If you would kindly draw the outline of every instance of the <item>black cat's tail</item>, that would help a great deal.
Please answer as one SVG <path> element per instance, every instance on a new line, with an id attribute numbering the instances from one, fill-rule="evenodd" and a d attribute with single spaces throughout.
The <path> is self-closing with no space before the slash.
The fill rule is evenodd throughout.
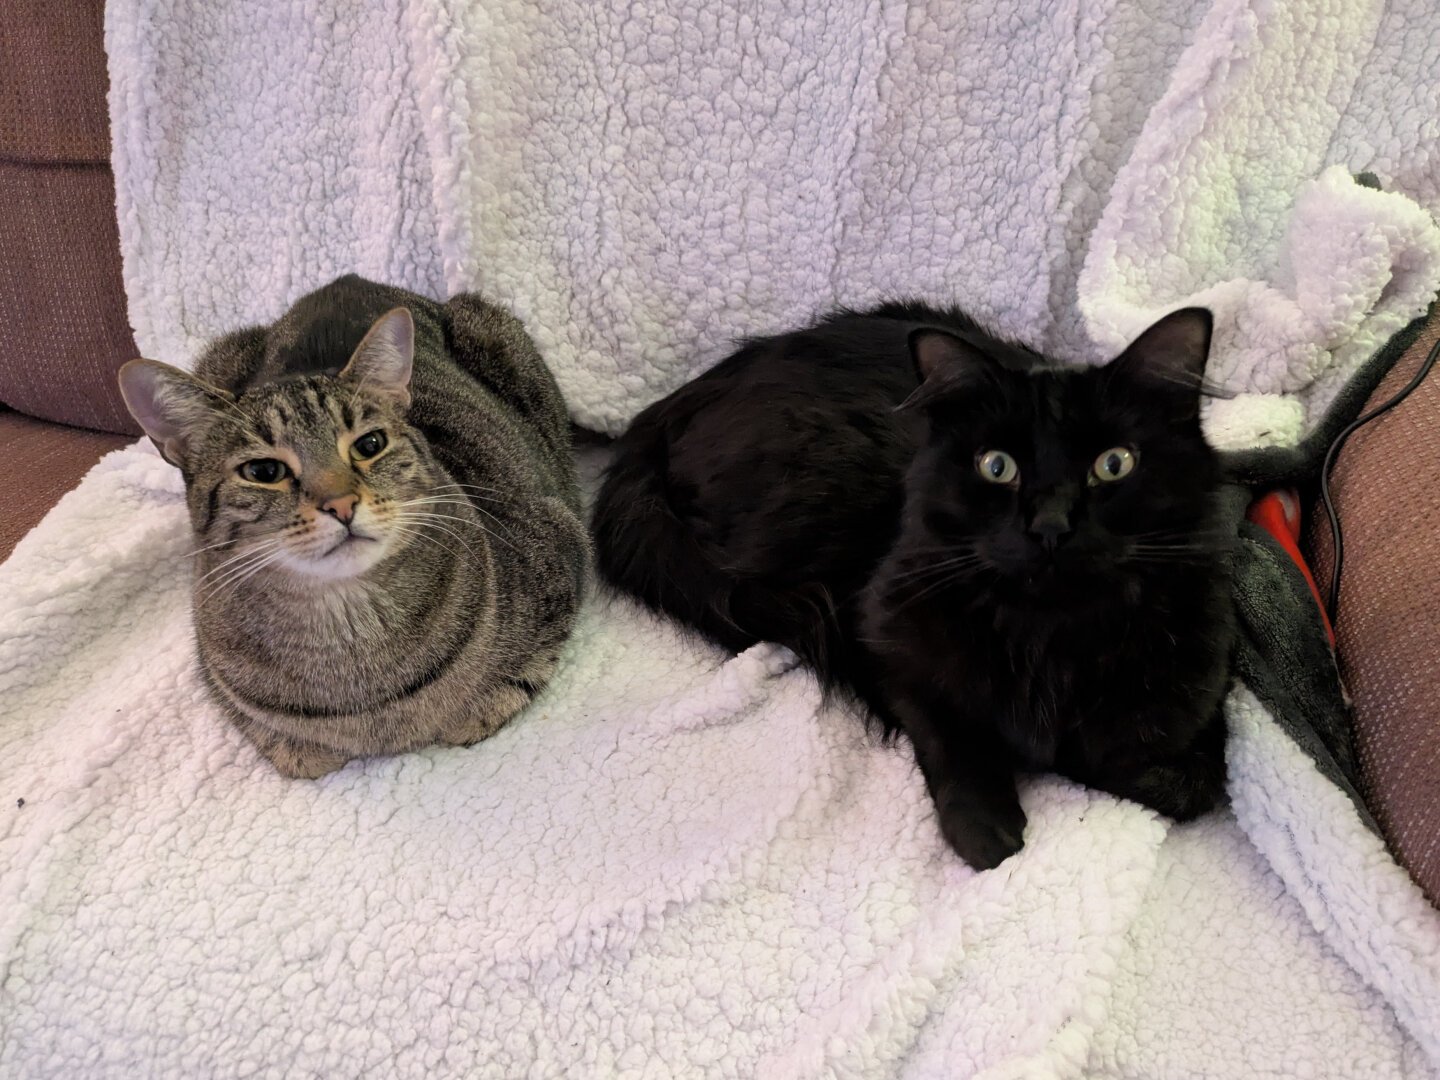
<path id="1" fill-rule="evenodd" d="M 617 590 L 637 598 L 650 609 L 675 619 L 737 654 L 761 640 L 783 644 L 816 673 L 827 692 L 843 685 L 841 614 L 829 589 L 820 583 L 778 583 L 727 569 L 676 507 L 668 487 L 664 438 L 647 438 L 639 423 L 621 441 L 597 498 L 592 519 L 597 564 L 601 577 Z"/>

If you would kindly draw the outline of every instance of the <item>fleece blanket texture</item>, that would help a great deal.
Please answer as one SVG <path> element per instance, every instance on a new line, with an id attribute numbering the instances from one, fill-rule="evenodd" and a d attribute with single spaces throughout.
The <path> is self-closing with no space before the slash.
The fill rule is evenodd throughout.
<path id="1" fill-rule="evenodd" d="M 1026 785 L 1027 849 L 992 873 L 974 874 L 945 851 L 907 749 L 880 747 L 783 652 L 765 645 L 730 659 L 617 599 L 589 602 L 556 682 L 528 712 L 483 746 L 357 763 L 315 784 L 281 780 L 219 718 L 194 675 L 185 579 L 189 540 L 178 475 L 144 445 L 106 458 L 0 570 L 0 1075 L 983 1077 L 1309 1076 L 1371 1078 L 1440 1076 L 1440 922 L 1347 797 L 1250 690 L 1230 700 L 1232 808 L 1181 829 L 1136 806 L 1048 777 Z M 1159 311 L 1193 299 L 1218 312 L 1213 380 L 1234 393 L 1206 417 L 1213 440 L 1230 448 L 1296 444 L 1376 346 L 1420 313 L 1440 282 L 1434 64 L 1440 17 L 1420 0 L 955 5 L 887 0 L 739 5 L 428 0 L 217 5 L 200 0 L 113 0 L 107 7 L 117 198 L 132 319 L 144 353 L 183 365 L 213 333 L 273 318 L 301 291 L 351 269 L 437 296 L 478 287 L 526 318 L 580 423 L 610 432 L 751 333 L 779 330 L 827 306 L 905 294 L 960 303 L 1001 332 L 1079 363 L 1100 359 Z"/>

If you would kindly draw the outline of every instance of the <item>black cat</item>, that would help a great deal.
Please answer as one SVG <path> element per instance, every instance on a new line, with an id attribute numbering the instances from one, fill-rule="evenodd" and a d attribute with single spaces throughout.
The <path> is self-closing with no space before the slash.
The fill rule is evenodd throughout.
<path id="1" fill-rule="evenodd" d="M 902 729 L 912 742 L 949 844 L 972 866 L 988 869 L 1021 848 L 1025 819 L 1014 785 L 1017 770 L 1052 770 L 1184 820 L 1212 808 L 1224 788 L 1224 695 L 1234 632 L 1229 563 L 1233 536 L 1220 515 L 1220 462 L 1201 436 L 1198 407 L 1211 330 L 1209 311 L 1187 308 L 1158 321 L 1113 362 L 1101 368 L 1058 368 L 1032 352 L 991 338 L 960 312 L 892 303 L 866 313 L 840 312 L 805 330 L 753 342 L 643 413 L 620 440 L 593 517 L 600 570 L 610 583 L 736 651 L 764 639 L 784 643 L 819 672 L 824 684 L 857 692 L 890 732 Z"/>

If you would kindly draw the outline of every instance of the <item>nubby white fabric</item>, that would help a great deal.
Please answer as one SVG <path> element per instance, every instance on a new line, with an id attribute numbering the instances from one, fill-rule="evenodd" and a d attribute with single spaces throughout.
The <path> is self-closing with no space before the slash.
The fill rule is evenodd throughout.
<path id="1" fill-rule="evenodd" d="M 907 747 L 882 747 L 780 650 L 764 645 L 732 659 L 620 600 L 591 599 L 553 687 L 489 743 L 355 763 L 317 783 L 282 780 L 220 719 L 195 674 L 187 593 L 189 537 L 179 476 L 144 444 L 111 454 L 0 569 L 0 1076 L 966 1077 L 1440 1077 L 1440 917 L 1321 774 L 1245 691 L 1230 702 L 1232 810 L 1184 827 L 1053 777 L 1026 783 L 1027 847 L 992 873 L 974 874 L 945 849 Z M 131 315 L 144 354 L 184 365 L 213 334 L 275 317 L 302 291 L 351 270 L 437 296 L 477 287 L 519 312 L 554 368 L 576 420 L 607 432 L 721 357 L 736 336 L 782 330 L 829 306 L 901 295 L 958 302 L 995 329 L 1080 363 L 1103 359 L 1153 316 L 1186 302 L 1212 303 L 1219 319 L 1212 377 L 1241 396 L 1213 404 L 1208 431 L 1225 446 L 1294 441 L 1371 349 L 1419 312 L 1440 282 L 1436 131 L 1440 15 L 1419 0 L 1111 2 L 640 4 L 563 0 L 305 0 L 243 5 L 194 0 L 111 0 L 106 11 L 118 208 Z M 1387 191 L 1352 183 L 1371 169 Z"/>

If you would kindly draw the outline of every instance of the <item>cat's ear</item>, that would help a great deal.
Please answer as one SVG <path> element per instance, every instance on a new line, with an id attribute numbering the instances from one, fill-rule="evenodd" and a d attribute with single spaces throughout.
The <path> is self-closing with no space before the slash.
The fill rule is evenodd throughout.
<path id="1" fill-rule="evenodd" d="M 1208 308 L 1192 307 L 1172 312 L 1151 325 L 1112 363 L 1112 369 L 1138 379 L 1188 392 L 1197 400 L 1204 386 L 1204 377 L 1211 344 L 1213 317 Z"/>
<path id="2" fill-rule="evenodd" d="M 969 386 L 975 385 L 988 377 L 994 361 L 979 348 L 945 330 L 932 327 L 923 327 L 911 332 L 908 341 L 910 356 L 921 385 L 898 407 L 902 409 L 922 408 L 936 400 Z"/>
<path id="3" fill-rule="evenodd" d="M 408 406 L 410 399 L 409 386 L 412 374 L 414 345 L 414 323 L 410 312 L 405 307 L 398 307 L 384 314 L 371 326 L 340 374 L 340 378 L 356 381 L 367 390 L 397 398 L 403 406 Z"/>
<path id="4" fill-rule="evenodd" d="M 118 378 L 121 395 L 129 411 L 168 462 L 184 470 L 188 449 L 206 425 L 215 409 L 234 400 L 230 394 L 170 365 L 144 359 L 135 359 L 120 367 Z"/>

